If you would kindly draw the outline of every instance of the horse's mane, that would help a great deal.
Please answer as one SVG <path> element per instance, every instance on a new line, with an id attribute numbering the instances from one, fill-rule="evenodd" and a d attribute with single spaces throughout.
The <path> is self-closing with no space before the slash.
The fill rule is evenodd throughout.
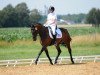
<path id="1" fill-rule="evenodd" d="M 48 34 L 47 31 L 48 33 L 48 28 L 44 26 L 42 25 L 44 24 L 38 23 L 33 24 L 36 25 L 40 26 L 42 30 L 41 31 L 41 32 L 43 36 L 41 37 L 46 38 Z"/>
<path id="2" fill-rule="evenodd" d="M 44 25 L 40 23 L 36 23 L 33 25 L 38 25 L 42 26 Z"/>

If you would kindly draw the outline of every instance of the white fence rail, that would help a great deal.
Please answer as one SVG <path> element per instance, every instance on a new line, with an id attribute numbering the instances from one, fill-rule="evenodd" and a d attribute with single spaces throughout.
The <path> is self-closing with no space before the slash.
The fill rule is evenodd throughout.
<path id="1" fill-rule="evenodd" d="M 17 59 L 15 60 L 0 60 L 0 66 L 6 66 L 6 67 L 10 66 L 14 66 L 15 67 L 17 65 L 21 65 L 25 64 L 23 65 L 28 64 L 31 66 L 33 64 L 34 64 L 35 59 Z M 100 55 L 94 55 L 92 56 L 73 56 L 75 63 L 79 63 L 90 62 L 100 62 Z M 65 63 L 71 62 L 70 61 L 70 57 L 59 57 L 58 62 L 58 64 Z M 48 63 L 49 62 L 48 58 L 40 58 L 38 62 L 38 64 L 43 63 Z M 56 57 L 52 57 L 53 63 L 55 58 Z"/>

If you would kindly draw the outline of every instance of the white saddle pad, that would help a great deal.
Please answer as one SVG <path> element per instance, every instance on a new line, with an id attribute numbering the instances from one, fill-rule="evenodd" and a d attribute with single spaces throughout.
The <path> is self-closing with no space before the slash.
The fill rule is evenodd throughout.
<path id="1" fill-rule="evenodd" d="M 57 33 L 56 38 L 62 38 L 62 33 L 60 29 L 58 27 L 56 30 L 56 35 Z M 49 28 L 48 27 L 50 39 L 51 37 L 53 40 L 53 37 L 51 32 Z"/>

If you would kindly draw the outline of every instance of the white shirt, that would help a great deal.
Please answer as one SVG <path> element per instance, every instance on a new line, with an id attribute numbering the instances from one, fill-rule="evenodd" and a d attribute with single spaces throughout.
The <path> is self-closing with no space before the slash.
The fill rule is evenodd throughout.
<path id="1" fill-rule="evenodd" d="M 56 27 L 57 21 L 57 15 L 56 17 L 55 13 L 49 13 L 47 17 L 47 24 L 50 25 L 55 25 Z"/>

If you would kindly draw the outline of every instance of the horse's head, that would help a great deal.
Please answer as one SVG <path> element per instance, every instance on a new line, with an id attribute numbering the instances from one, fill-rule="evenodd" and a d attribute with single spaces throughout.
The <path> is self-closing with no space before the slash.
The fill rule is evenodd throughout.
<path id="1" fill-rule="evenodd" d="M 36 41 L 37 39 L 37 33 L 38 35 L 40 28 L 41 30 L 42 25 L 38 23 L 37 23 L 33 25 L 31 25 L 31 31 L 33 39 L 33 41 Z"/>
<path id="2" fill-rule="evenodd" d="M 31 31 L 33 39 L 33 41 L 36 41 L 37 40 L 37 36 L 38 32 L 36 27 L 33 25 L 31 25 Z"/>

